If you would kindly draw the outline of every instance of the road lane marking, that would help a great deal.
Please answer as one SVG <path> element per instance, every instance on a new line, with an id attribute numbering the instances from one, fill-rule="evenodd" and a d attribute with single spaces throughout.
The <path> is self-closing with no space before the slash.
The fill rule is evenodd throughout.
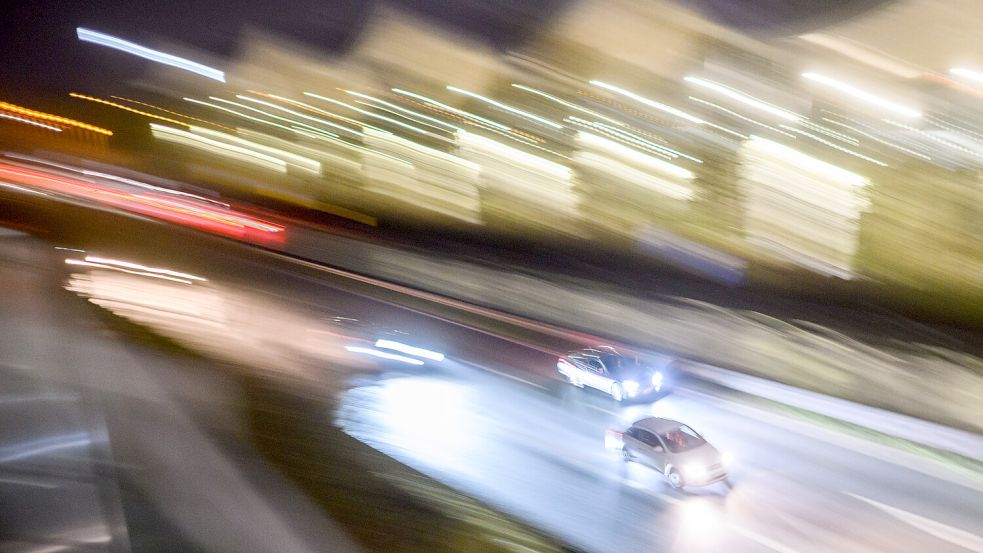
<path id="1" fill-rule="evenodd" d="M 729 524 L 730 528 L 737 533 L 744 537 L 778 553 L 800 553 L 792 547 L 787 546 L 768 537 L 735 524 Z"/>
<path id="2" fill-rule="evenodd" d="M 498 370 L 465 360 L 460 360 L 459 362 L 487 372 L 490 372 L 500 376 L 508 378 L 513 380 L 539 389 L 545 390 L 549 389 L 547 387 Z"/>
<path id="3" fill-rule="evenodd" d="M 845 492 L 849 496 L 866 503 L 918 529 L 926 533 L 974 552 L 983 553 L 983 538 L 977 535 L 895 507 L 890 506 L 856 494 Z"/>

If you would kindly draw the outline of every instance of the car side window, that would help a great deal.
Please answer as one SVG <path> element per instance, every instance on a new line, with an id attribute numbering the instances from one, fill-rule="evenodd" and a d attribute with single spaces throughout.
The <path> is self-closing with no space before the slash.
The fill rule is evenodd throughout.
<path id="1" fill-rule="evenodd" d="M 587 365 L 591 371 L 597 374 L 604 374 L 603 367 L 599 359 L 591 357 L 585 359 L 586 366 Z"/>
<path id="2" fill-rule="evenodd" d="M 662 447 L 658 439 L 655 435 L 650 432 L 644 430 L 636 429 L 637 434 L 635 437 L 641 441 L 645 444 L 654 447 Z"/>

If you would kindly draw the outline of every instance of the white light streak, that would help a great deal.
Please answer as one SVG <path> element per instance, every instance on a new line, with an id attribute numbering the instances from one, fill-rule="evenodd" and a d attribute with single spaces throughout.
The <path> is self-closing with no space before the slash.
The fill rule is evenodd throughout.
<path id="1" fill-rule="evenodd" d="M 864 186 L 868 182 L 865 177 L 808 155 L 784 145 L 758 136 L 752 136 L 750 140 L 749 145 L 776 157 L 782 158 L 786 161 L 795 166 L 808 169 L 818 173 L 822 173 L 848 184 L 856 186 Z"/>
<path id="2" fill-rule="evenodd" d="M 80 27 L 77 30 L 77 35 L 80 40 L 104 46 L 129 53 L 142 58 L 191 72 L 221 82 L 225 82 L 225 74 L 221 71 L 187 59 L 155 50 L 107 34 Z"/>
<path id="3" fill-rule="evenodd" d="M 403 353 L 436 361 L 442 361 L 446 356 L 442 353 L 436 352 L 401 343 L 393 340 L 380 339 L 375 342 L 375 347 L 385 349 L 390 349 Z"/>
<path id="4" fill-rule="evenodd" d="M 370 348 L 357 346 L 346 346 L 345 349 L 350 352 L 361 353 L 385 359 L 398 361 L 417 366 L 425 364 L 421 360 L 395 354 L 393 354 Z"/>
<path id="5" fill-rule="evenodd" d="M 235 95 L 238 99 L 252 102 L 279 110 L 304 119 L 342 131 L 346 132 L 360 138 L 361 133 L 338 124 L 297 112 L 276 104 L 242 95 Z"/>
<path id="6" fill-rule="evenodd" d="M 555 129 L 563 129 L 563 126 L 547 119 L 525 111 L 472 92 L 452 86 L 446 86 L 448 90 L 480 100 L 506 111 L 527 119 L 531 120 Z"/>
<path id="7" fill-rule="evenodd" d="M 745 93 L 724 85 L 711 81 L 695 77 L 688 76 L 684 78 L 685 81 L 714 91 L 720 94 L 759 110 L 771 114 L 788 121 L 798 121 L 802 119 L 802 116 L 778 107 L 758 99 Z"/>
<path id="8" fill-rule="evenodd" d="M 502 131 L 511 131 L 510 127 L 451 106 L 442 103 L 424 96 L 401 89 L 397 88 L 390 89 L 395 93 L 411 97 L 439 107 L 452 113 L 454 113 L 463 117 L 479 121 Z"/>
<path id="9" fill-rule="evenodd" d="M 346 93 L 386 106 L 397 111 L 409 114 L 427 121 L 441 125 L 455 131 L 463 130 L 456 126 L 438 119 L 397 105 L 372 96 L 348 90 L 345 90 Z"/>
<path id="10" fill-rule="evenodd" d="M 514 83 L 511 86 L 519 89 L 539 96 L 550 100 L 566 107 L 591 115 L 595 117 L 609 122 L 619 126 L 624 126 L 625 124 L 621 122 L 573 103 L 530 87 Z"/>
<path id="11" fill-rule="evenodd" d="M 800 129 L 795 129 L 788 126 L 782 125 L 782 127 L 794 132 L 802 135 L 835 149 L 882 167 L 887 167 L 887 164 L 883 162 L 860 153 L 841 146 L 816 135 Z"/>
<path id="12" fill-rule="evenodd" d="M 694 174 L 688 170 L 630 148 L 616 142 L 585 132 L 578 132 L 577 139 L 613 155 L 622 157 L 676 177 L 688 180 L 695 178 Z"/>
<path id="13" fill-rule="evenodd" d="M 7 114 L 0 113 L 0 118 L 10 119 L 18 122 L 27 124 L 39 127 L 49 130 L 57 132 L 62 132 L 63 129 L 53 126 L 41 123 L 27 119 Z"/>
<path id="14" fill-rule="evenodd" d="M 983 73 L 964 68 L 957 68 L 959 67 L 950 69 L 950 73 L 979 83 L 983 83 Z"/>
<path id="15" fill-rule="evenodd" d="M 690 96 L 689 99 L 696 102 L 712 107 L 739 119 L 768 129 L 772 131 L 789 137 L 794 139 L 795 136 L 772 126 L 766 124 L 745 116 L 716 104 L 696 97 Z"/>
<path id="16" fill-rule="evenodd" d="M 371 117 L 382 120 L 425 136 L 446 142 L 453 142 L 448 138 L 414 126 L 392 118 L 380 115 L 340 101 L 309 92 L 304 92 L 305 95 L 312 97 L 347 108 Z"/>
<path id="17" fill-rule="evenodd" d="M 645 105 L 686 120 L 696 124 L 705 124 L 704 120 L 673 107 L 649 99 L 632 92 L 610 84 L 595 80 L 591 80 L 590 84 L 594 85 L 625 96 Z"/>
<path id="18" fill-rule="evenodd" d="M 802 77 L 817 82 L 871 104 L 910 118 L 917 118 L 923 115 L 919 111 L 885 99 L 844 82 L 813 72 L 802 73 Z"/>

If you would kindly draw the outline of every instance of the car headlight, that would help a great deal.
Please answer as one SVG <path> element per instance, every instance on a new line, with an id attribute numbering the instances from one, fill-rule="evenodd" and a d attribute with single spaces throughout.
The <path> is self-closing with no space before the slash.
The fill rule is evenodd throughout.
<path id="1" fill-rule="evenodd" d="M 721 456 L 721 462 L 723 466 L 729 468 L 733 462 L 734 459 L 732 454 L 729 452 L 724 452 Z"/>
<path id="2" fill-rule="evenodd" d="M 694 480 L 698 481 L 707 477 L 707 468 L 699 464 L 688 464 L 683 467 L 683 475 L 689 480 Z"/>
<path id="3" fill-rule="evenodd" d="M 657 371 L 652 377 L 651 382 L 656 391 L 660 391 L 663 381 L 663 374 Z"/>
<path id="4" fill-rule="evenodd" d="M 621 383 L 623 388 L 627 393 L 628 395 L 632 395 L 636 394 L 640 386 L 638 382 L 629 380 L 626 380 Z"/>

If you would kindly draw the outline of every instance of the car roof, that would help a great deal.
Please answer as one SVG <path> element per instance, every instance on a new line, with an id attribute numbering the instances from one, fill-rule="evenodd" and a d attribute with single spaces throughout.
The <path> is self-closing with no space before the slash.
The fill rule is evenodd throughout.
<path id="1" fill-rule="evenodd" d="M 659 434 L 675 430 L 684 424 L 683 423 L 669 419 L 654 417 L 648 417 L 637 421 L 633 425 L 633 426 Z"/>

